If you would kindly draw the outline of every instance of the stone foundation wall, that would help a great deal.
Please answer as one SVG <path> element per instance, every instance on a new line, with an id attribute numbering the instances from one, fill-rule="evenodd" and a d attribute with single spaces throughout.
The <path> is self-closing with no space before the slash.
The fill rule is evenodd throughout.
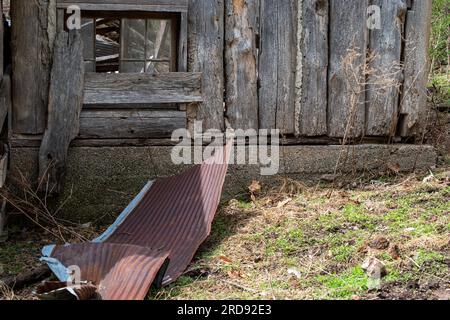
<path id="1" fill-rule="evenodd" d="M 100 148 L 84 147 L 75 147 L 70 149 L 67 174 L 65 184 L 65 193 L 60 199 L 68 199 L 61 214 L 65 218 L 82 223 L 100 221 L 112 221 L 134 197 L 150 179 L 178 174 L 189 166 L 174 165 L 171 160 L 171 147 L 104 147 Z M 409 145 L 360 145 L 351 147 L 333 146 L 286 146 L 281 148 L 280 175 L 302 180 L 313 180 L 334 172 L 339 157 L 346 161 L 338 168 L 345 172 L 359 171 L 382 172 L 389 166 L 400 166 L 401 171 L 411 171 L 415 169 L 427 169 L 436 166 L 437 154 L 433 147 Z M 231 165 L 225 187 L 224 198 L 244 192 L 252 180 L 273 181 L 275 177 L 261 177 L 259 165 Z M 14 148 L 11 152 L 11 169 L 9 175 L 14 176 L 20 170 L 32 181 L 36 181 L 38 164 L 38 148 Z"/>

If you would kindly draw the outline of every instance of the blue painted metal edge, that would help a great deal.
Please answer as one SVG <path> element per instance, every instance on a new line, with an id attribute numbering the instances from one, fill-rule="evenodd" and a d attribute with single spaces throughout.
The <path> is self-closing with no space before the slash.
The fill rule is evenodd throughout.
<path id="1" fill-rule="evenodd" d="M 94 243 L 100 243 L 106 241 L 117 229 L 128 217 L 141 201 L 154 184 L 154 181 L 149 181 L 147 184 L 131 203 L 129 204 L 117 219 L 114 224 L 113 224 L 100 236 L 92 241 Z"/>
<path id="2" fill-rule="evenodd" d="M 101 243 L 107 240 L 114 232 L 127 218 L 142 200 L 143 198 L 152 187 L 155 181 L 149 181 L 146 185 L 130 204 L 129 204 L 117 219 L 114 224 L 109 227 L 101 236 L 93 240 L 92 243 Z M 63 282 L 67 282 L 71 281 L 69 272 L 67 267 L 63 265 L 60 261 L 56 259 L 51 257 L 51 255 L 56 245 L 47 245 L 42 250 L 42 256 L 40 260 L 46 263 L 58 279 L 59 281 Z"/>

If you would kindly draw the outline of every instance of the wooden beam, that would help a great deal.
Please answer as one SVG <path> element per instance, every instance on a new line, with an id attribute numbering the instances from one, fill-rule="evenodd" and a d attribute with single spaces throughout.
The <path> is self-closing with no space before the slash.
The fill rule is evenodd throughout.
<path id="1" fill-rule="evenodd" d="M 66 8 L 71 5 L 75 5 L 79 6 L 81 10 L 110 11 L 137 11 L 160 12 L 187 12 L 188 4 L 188 0 L 133 0 L 131 4 L 123 0 L 58 0 L 57 8 Z"/>
<path id="2" fill-rule="evenodd" d="M 399 99 L 399 92 L 400 86 L 403 76 L 403 71 L 401 65 L 401 61 L 403 34 L 405 18 L 407 7 L 404 0 L 373 0 L 372 4 L 381 8 L 381 29 L 374 29 L 370 31 L 370 41 L 369 45 L 371 57 L 369 62 L 370 74 L 368 78 L 366 105 L 367 111 L 367 124 L 366 135 L 373 136 L 390 136 L 396 133 L 395 126 L 396 128 Z"/>
<path id="3" fill-rule="evenodd" d="M 365 120 L 365 74 L 366 50 L 368 39 L 367 14 L 368 0 L 330 0 L 330 23 L 329 32 L 330 56 L 328 78 L 328 132 L 330 137 L 360 137 L 364 134 Z"/>
<path id="4" fill-rule="evenodd" d="M 84 100 L 84 104 L 91 107 L 96 105 L 137 104 L 161 104 L 202 102 L 201 88 L 202 84 L 202 73 L 179 73 L 147 74 L 119 73 L 120 74 L 105 73 L 87 73 L 85 77 Z"/>
<path id="5" fill-rule="evenodd" d="M 258 22 L 259 12 L 259 0 L 248 0 L 244 1 L 232 0 L 226 0 L 226 28 L 225 35 L 226 41 L 225 54 L 226 76 L 226 114 L 232 128 L 237 129 L 258 129 L 259 125 L 258 120 L 258 113 L 257 62 L 258 58 L 257 49 L 257 37 L 259 30 Z"/>
<path id="6" fill-rule="evenodd" d="M 1 82 L 0 89 L 0 132 L 3 132 L 4 126 L 6 124 L 6 120 L 11 108 L 11 77 L 9 73 L 5 73 Z"/>
<path id="7" fill-rule="evenodd" d="M 12 28 L 12 74 L 13 128 L 14 132 L 25 134 L 41 134 L 45 130 L 48 101 L 48 93 L 53 46 L 56 27 L 56 14 L 55 1 L 47 0 L 13 0 L 11 4 Z"/>
<path id="8" fill-rule="evenodd" d="M 46 264 L 45 266 L 41 266 L 32 270 L 24 272 L 14 277 L 9 277 L 1 279 L 0 283 L 2 283 L 12 290 L 17 291 L 22 289 L 28 286 L 41 281 L 51 276 L 51 270 Z"/>
<path id="9" fill-rule="evenodd" d="M 164 138 L 171 137 L 173 131 L 182 128 L 186 128 L 186 113 L 179 111 L 153 111 L 149 110 L 133 111 L 127 110 L 95 111 L 87 110 L 82 112 L 80 120 L 80 131 L 79 138 L 86 139 L 143 139 L 151 137 L 154 138 Z"/>
<path id="10" fill-rule="evenodd" d="M 72 31 L 69 33 L 63 32 L 59 33 L 56 42 L 50 86 L 48 124 L 43 139 L 39 154 L 39 165 L 41 187 L 49 193 L 60 193 L 62 189 L 63 180 L 65 173 L 67 153 L 71 141 L 78 135 L 79 129 L 79 119 L 83 103 L 84 68 L 83 61 L 83 46 L 80 32 L 76 31 Z"/>
<path id="11" fill-rule="evenodd" d="M 204 102 L 199 105 L 197 116 L 197 120 L 203 121 L 203 129 L 213 129 L 224 130 L 225 123 L 224 118 L 224 70 L 223 66 L 224 50 L 224 0 L 190 0 L 188 14 L 188 70 L 192 72 L 203 72 L 204 80 L 202 90 Z"/>
<path id="12" fill-rule="evenodd" d="M 403 92 L 400 112 L 403 116 L 403 120 L 400 124 L 400 132 L 403 137 L 416 136 L 420 136 L 425 126 L 427 102 L 427 94 L 426 90 L 430 65 L 428 50 L 431 30 L 431 23 L 432 1 L 429 0 L 413 1 L 411 10 L 408 10 L 406 18 L 404 60 L 404 77 Z"/>
<path id="13" fill-rule="evenodd" d="M 297 1 L 291 0 L 261 0 L 260 19 L 260 32 L 261 36 L 259 64 L 259 120 L 261 129 L 280 129 L 283 134 L 295 134 L 295 86 L 296 54 Z"/>
<path id="14" fill-rule="evenodd" d="M 297 92 L 296 101 L 298 117 L 298 133 L 302 136 L 319 136 L 327 134 L 327 82 L 328 60 L 328 44 L 329 0 L 324 0 L 320 1 L 314 0 L 303 0 L 299 8 L 298 17 L 298 29 L 297 33 L 298 41 L 296 86 Z"/>

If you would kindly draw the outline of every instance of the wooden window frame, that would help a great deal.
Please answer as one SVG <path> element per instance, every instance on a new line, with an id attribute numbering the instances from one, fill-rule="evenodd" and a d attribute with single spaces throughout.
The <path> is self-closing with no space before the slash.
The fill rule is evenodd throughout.
<path id="1" fill-rule="evenodd" d="M 124 18 L 147 19 L 168 19 L 172 20 L 172 41 L 176 42 L 171 45 L 176 50 L 171 63 L 171 70 L 176 70 L 176 72 L 187 72 L 187 29 L 188 19 L 187 14 L 188 4 L 188 0 L 134 0 L 132 5 L 125 0 L 120 3 L 116 1 L 108 4 L 108 0 L 58 0 L 57 4 L 58 12 L 58 26 L 60 30 L 64 29 L 65 14 L 68 6 L 77 5 L 81 10 L 82 18 L 99 17 L 108 17 L 120 19 Z"/>
<path id="2" fill-rule="evenodd" d="M 177 62 L 181 59 L 179 56 L 179 47 L 180 45 L 179 40 L 181 36 L 179 32 L 180 28 L 180 18 L 179 14 L 173 13 L 159 13 L 151 12 L 147 13 L 137 12 L 128 12 L 119 14 L 116 12 L 90 11 L 86 12 L 82 12 L 82 19 L 93 19 L 95 24 L 97 18 L 111 18 L 119 20 L 121 24 L 120 29 L 120 35 L 119 46 L 120 50 L 119 55 L 119 71 L 121 62 L 144 62 L 145 66 L 149 62 L 168 62 L 170 65 L 170 72 L 186 71 L 184 70 L 179 70 L 180 64 Z M 144 46 L 144 59 L 136 59 L 124 58 L 123 33 L 122 25 L 123 19 L 134 19 L 145 20 L 145 33 L 147 33 L 147 27 L 148 21 L 152 19 L 157 20 L 166 20 L 170 21 L 171 27 L 171 40 L 170 51 L 171 49 L 170 59 L 147 59 L 147 45 Z M 94 43 L 94 51 L 95 53 L 96 44 L 95 35 L 93 39 Z M 90 61 L 95 63 L 95 60 L 85 59 L 85 61 Z M 146 34 L 143 38 L 147 38 Z"/>
<path id="3" fill-rule="evenodd" d="M 149 20 L 153 19 L 156 20 L 158 19 L 170 21 L 171 25 L 171 38 L 170 51 L 171 51 L 169 60 L 161 59 L 148 59 L 148 51 L 147 40 L 144 46 L 144 59 L 136 59 L 124 58 L 124 46 L 122 46 L 123 36 L 122 24 L 121 26 L 120 43 L 119 63 L 123 61 L 128 62 L 137 62 L 144 61 L 144 73 L 148 72 L 147 71 L 147 62 L 168 62 L 170 65 L 170 72 L 178 72 L 178 45 L 179 47 L 178 39 L 180 38 L 179 29 L 179 16 L 175 14 L 166 14 L 162 15 L 153 13 L 148 13 L 150 14 L 139 16 L 141 15 L 130 17 L 130 19 L 140 19 L 145 20 L 145 32 L 144 39 L 147 39 L 148 25 Z"/>

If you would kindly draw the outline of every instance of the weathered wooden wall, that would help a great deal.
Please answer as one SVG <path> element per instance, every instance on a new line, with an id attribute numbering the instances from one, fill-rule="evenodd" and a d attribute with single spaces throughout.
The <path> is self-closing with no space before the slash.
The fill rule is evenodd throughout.
<path id="1" fill-rule="evenodd" d="M 153 102 L 196 103 L 196 119 L 203 121 L 204 129 L 225 129 L 227 125 L 237 129 L 280 129 L 283 135 L 299 137 L 336 139 L 362 137 L 389 137 L 399 132 L 404 137 L 418 135 L 423 125 L 426 100 L 427 47 L 429 35 L 431 0 L 191 0 L 187 2 L 177 0 L 173 3 L 185 3 L 180 22 L 181 29 L 189 31 L 179 47 L 179 71 L 188 73 L 175 76 L 172 87 L 168 78 L 142 80 L 149 82 L 143 87 L 136 85 L 129 93 L 118 92 L 116 87 L 123 82 L 113 80 L 111 91 L 106 87 L 109 81 L 91 81 L 95 75 L 87 75 L 85 91 L 87 102 L 81 117 L 80 137 L 84 139 L 145 139 L 168 137 L 174 126 L 186 126 L 187 118 L 185 107 L 163 111 L 141 108 L 137 112 L 130 110 L 138 101 L 132 102 L 127 110 L 118 110 L 128 101 L 138 97 L 143 104 Z M 48 91 L 56 0 L 41 0 L 31 3 L 27 0 L 15 0 L 12 6 L 14 23 L 13 36 L 14 51 L 13 62 L 14 133 L 35 135 L 44 133 L 48 103 Z M 370 30 L 367 25 L 369 5 L 378 5 L 381 9 L 381 29 Z M 111 105 L 108 92 L 114 92 L 124 98 L 115 108 L 105 107 L 103 101 Z M 142 6 L 157 2 L 171 7 L 171 1 L 141 0 L 138 4 Z M 58 5 L 71 2 L 84 3 L 90 8 L 97 0 L 81 1 L 58 0 Z M 115 6 L 125 3 L 131 4 L 124 0 L 114 2 Z M 180 84 L 188 87 L 180 93 Z M 172 92 L 176 92 L 178 100 L 174 99 Z M 34 31 L 29 33 L 30 22 Z M 100 112 L 91 108 L 104 108 Z"/>
<path id="2" fill-rule="evenodd" d="M 423 125 L 427 99 L 425 93 L 431 0 L 416 1 L 402 0 L 228 0 L 225 20 L 226 54 L 224 64 L 226 72 L 226 115 L 232 127 L 245 129 L 249 128 L 280 129 L 282 134 L 309 137 L 327 136 L 331 138 L 380 137 L 391 137 L 397 133 L 399 126 L 404 137 L 417 135 Z M 380 28 L 368 28 L 374 4 L 380 8 Z M 400 88 L 404 88 L 402 97 Z"/>
<path id="3" fill-rule="evenodd" d="M 48 94 L 53 46 L 56 29 L 56 0 L 15 0 L 11 2 L 12 36 L 12 58 L 13 68 L 12 72 L 13 102 L 13 127 L 15 133 L 24 134 L 41 134 L 45 131 L 48 102 Z"/>

